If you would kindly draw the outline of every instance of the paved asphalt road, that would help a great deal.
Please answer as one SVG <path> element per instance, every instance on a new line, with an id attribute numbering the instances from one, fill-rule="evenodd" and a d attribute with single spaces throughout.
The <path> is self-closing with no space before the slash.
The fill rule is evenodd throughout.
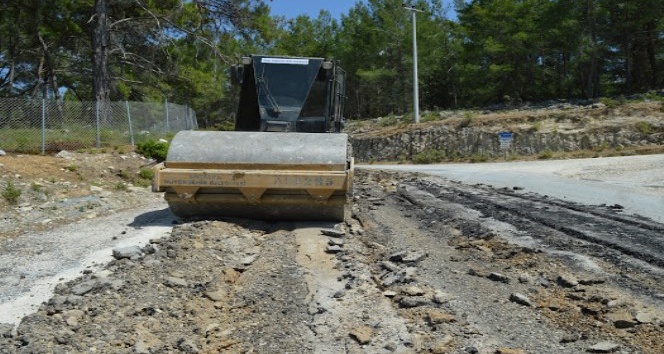
<path id="1" fill-rule="evenodd" d="M 483 183 L 497 188 L 508 187 L 519 187 L 524 188 L 523 192 L 531 192 L 588 205 L 623 205 L 625 214 L 635 214 L 647 217 L 657 222 L 664 223 L 664 155 L 643 155 L 639 156 L 564 160 L 463 164 L 411 165 L 357 165 L 356 168 L 373 168 L 417 172 L 424 173 L 470 184 Z"/>

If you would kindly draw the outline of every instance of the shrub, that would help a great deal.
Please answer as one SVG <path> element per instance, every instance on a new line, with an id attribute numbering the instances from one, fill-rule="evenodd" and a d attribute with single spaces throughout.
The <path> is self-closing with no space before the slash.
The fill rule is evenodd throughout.
<path id="1" fill-rule="evenodd" d="M 488 161 L 488 156 L 485 155 L 481 153 L 476 153 L 472 155 L 471 154 L 470 161 L 472 163 L 484 162 Z"/>
<path id="2" fill-rule="evenodd" d="M 427 164 L 439 162 L 445 159 L 445 154 L 441 151 L 433 149 L 428 149 L 419 153 L 413 157 L 413 162 L 417 164 Z"/>
<path id="3" fill-rule="evenodd" d="M 9 203 L 11 204 L 15 204 L 18 202 L 18 198 L 21 196 L 22 192 L 20 189 L 16 188 L 12 182 L 8 181 L 2 193 L 2 197 Z"/>
<path id="4" fill-rule="evenodd" d="M 653 131 L 653 127 L 651 123 L 644 121 L 640 121 L 634 124 L 637 131 L 644 135 L 648 135 L 652 133 Z"/>
<path id="5" fill-rule="evenodd" d="M 136 148 L 137 152 L 149 158 L 153 158 L 159 161 L 164 161 L 166 158 L 169 146 L 169 144 L 165 142 L 160 142 L 152 140 L 148 140 L 142 143 L 138 143 Z"/>
<path id="6" fill-rule="evenodd" d="M 553 153 L 552 151 L 547 149 L 547 150 L 542 151 L 538 156 L 537 158 L 540 159 L 550 159 L 553 157 Z"/>
<path id="7" fill-rule="evenodd" d="M 389 117 L 384 117 L 379 119 L 378 124 L 379 126 L 384 127 L 397 125 L 399 122 L 398 118 L 395 116 L 387 116 Z"/>
<path id="8" fill-rule="evenodd" d="M 142 179 L 148 180 L 152 180 L 154 176 L 154 172 L 152 169 L 148 168 L 141 168 L 139 172 L 139 177 Z"/>

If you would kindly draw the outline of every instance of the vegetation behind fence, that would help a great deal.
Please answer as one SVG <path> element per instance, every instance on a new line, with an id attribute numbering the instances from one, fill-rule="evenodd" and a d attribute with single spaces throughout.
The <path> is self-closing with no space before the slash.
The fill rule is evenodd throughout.
<path id="1" fill-rule="evenodd" d="M 187 106 L 169 103 L 133 102 L 89 102 L 19 99 L 0 99 L 0 150 L 33 153 L 52 151 L 71 150 L 96 147 L 100 148 L 133 144 L 150 139 L 155 139 L 178 131 L 198 128 L 195 112 Z"/>

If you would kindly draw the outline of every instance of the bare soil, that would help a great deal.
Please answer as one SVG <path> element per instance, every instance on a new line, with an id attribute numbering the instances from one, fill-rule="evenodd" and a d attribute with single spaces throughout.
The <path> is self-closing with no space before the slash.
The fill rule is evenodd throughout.
<path id="1" fill-rule="evenodd" d="M 626 218 L 604 207 L 581 206 L 536 195 L 524 195 L 483 186 L 472 186 L 405 173 L 357 171 L 356 175 L 352 218 L 341 224 L 254 221 L 249 219 L 189 220 L 174 227 L 170 238 L 155 240 L 130 259 L 119 257 L 97 273 L 83 271 L 80 278 L 57 286 L 54 296 L 33 314 L 25 317 L 18 327 L 0 325 L 0 353 L 514 353 L 578 353 L 583 352 L 664 353 L 664 272 L 662 268 L 662 225 L 635 218 Z M 141 203 L 146 187 L 117 188 L 118 183 L 125 183 L 150 161 L 133 154 L 108 153 L 95 155 L 75 154 L 72 158 L 3 156 L 2 174 L 12 176 L 24 192 L 18 205 L 3 205 L 3 217 L 13 220 L 14 227 L 4 226 L 3 237 L 16 237 L 41 227 L 57 227 L 56 223 L 95 218 L 99 215 Z M 40 210 L 39 203 L 96 196 L 102 201 L 47 223 L 40 219 L 53 217 L 48 210 L 29 220 L 21 219 L 21 208 Z M 44 202 L 30 186 L 37 181 L 51 190 Z M 73 163 L 81 166 L 73 172 L 66 167 Z M 618 242 L 627 235 L 632 244 Z"/>

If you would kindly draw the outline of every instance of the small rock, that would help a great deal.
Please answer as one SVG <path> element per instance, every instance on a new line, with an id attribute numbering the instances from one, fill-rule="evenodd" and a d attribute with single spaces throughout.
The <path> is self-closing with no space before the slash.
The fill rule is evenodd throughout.
<path id="1" fill-rule="evenodd" d="M 432 354 L 445 354 L 453 352 L 450 347 L 454 340 L 454 338 L 450 335 L 448 334 L 444 336 L 444 337 L 433 344 L 430 350 Z"/>
<path id="2" fill-rule="evenodd" d="M 570 343 L 575 342 L 581 339 L 581 335 L 580 335 L 576 333 L 572 334 L 567 334 L 562 337 L 560 341 L 560 343 L 566 344 L 564 343 Z"/>
<path id="3" fill-rule="evenodd" d="M 4 150 L 0 149 L 0 156 L 6 156 L 6 152 Z"/>
<path id="4" fill-rule="evenodd" d="M 388 258 L 390 260 L 388 261 L 397 262 L 401 262 L 403 258 L 406 254 L 406 251 L 402 251 L 391 254 Z"/>
<path id="5" fill-rule="evenodd" d="M 5 323 L 0 323 L 0 337 L 5 338 L 11 338 L 12 336 L 13 327 L 15 327 L 11 324 Z"/>
<path id="6" fill-rule="evenodd" d="M 440 290 L 436 290 L 434 293 L 433 298 L 432 297 L 433 302 L 439 304 L 443 304 L 448 302 L 454 298 L 451 295 Z"/>
<path id="7" fill-rule="evenodd" d="M 525 274 L 520 274 L 518 278 L 519 283 L 524 284 L 528 284 L 532 282 L 532 280 L 529 275 Z"/>
<path id="8" fill-rule="evenodd" d="M 206 297 L 215 302 L 219 302 L 222 301 L 227 298 L 228 295 L 226 291 L 222 290 L 217 290 L 215 291 L 207 291 L 204 293 Z"/>
<path id="9" fill-rule="evenodd" d="M 101 193 L 105 190 L 102 188 L 97 186 L 91 185 L 90 187 L 90 191 L 94 193 Z"/>
<path id="10" fill-rule="evenodd" d="M 428 254 L 424 252 L 418 251 L 409 251 L 403 256 L 401 261 L 405 263 L 415 263 L 419 262 L 428 256 Z"/>
<path id="11" fill-rule="evenodd" d="M 213 331 L 218 330 L 216 329 L 220 328 L 220 324 L 216 323 L 211 323 L 206 327 L 205 332 L 206 334 Z"/>
<path id="12" fill-rule="evenodd" d="M 345 242 L 343 239 L 339 238 L 330 238 L 328 241 L 328 245 L 333 246 L 340 246 L 340 247 L 344 246 Z"/>
<path id="13" fill-rule="evenodd" d="M 58 154 L 54 155 L 58 158 L 71 159 L 73 158 L 73 154 L 72 153 L 65 150 L 63 150 L 58 153 Z"/>
<path id="14" fill-rule="evenodd" d="M 259 256 L 255 254 L 245 257 L 246 258 L 242 259 L 241 264 L 245 266 L 246 266 L 250 265 L 254 263 L 258 257 Z"/>
<path id="15" fill-rule="evenodd" d="M 498 273 L 492 272 L 494 273 L 490 273 L 487 278 L 494 281 L 501 282 L 508 284 L 510 281 L 510 279 L 506 276 L 500 273 Z"/>
<path id="16" fill-rule="evenodd" d="M 424 297 L 420 296 L 415 296 L 411 297 L 406 297 L 402 298 L 399 302 L 400 307 L 405 308 L 411 308 L 428 305 L 429 304 L 429 300 Z"/>
<path id="17" fill-rule="evenodd" d="M 405 288 L 407 289 L 403 289 L 403 293 L 409 296 L 420 296 L 424 295 L 425 292 L 421 288 L 413 286 L 409 287 Z"/>
<path id="18" fill-rule="evenodd" d="M 394 272 L 400 271 L 401 269 L 399 266 L 392 262 L 388 261 L 383 261 L 382 263 L 381 261 L 381 266 L 387 270 Z"/>
<path id="19" fill-rule="evenodd" d="M 620 329 L 631 328 L 637 324 L 632 314 L 626 311 L 619 311 L 617 312 L 606 314 L 606 318 L 613 323 L 615 327 Z"/>
<path id="20" fill-rule="evenodd" d="M 523 354 L 527 353 L 525 351 L 520 349 L 506 348 L 500 348 L 495 351 L 496 354 Z"/>
<path id="21" fill-rule="evenodd" d="M 187 286 L 187 282 L 183 279 L 174 277 L 168 277 L 164 279 L 164 283 L 166 286 L 173 287 L 185 287 Z"/>
<path id="22" fill-rule="evenodd" d="M 342 238 L 346 235 L 344 231 L 342 231 L 334 229 L 321 229 L 321 234 L 326 236 L 338 238 Z"/>
<path id="23" fill-rule="evenodd" d="M 621 346 L 617 344 L 609 341 L 605 341 L 592 345 L 589 349 L 589 351 L 593 353 L 611 353 L 617 351 L 620 347 Z"/>
<path id="24" fill-rule="evenodd" d="M 66 320 L 66 324 L 71 327 L 77 327 L 79 324 L 78 319 L 74 317 L 68 317 Z"/>
<path id="25" fill-rule="evenodd" d="M 525 306 L 531 307 L 532 303 L 530 299 L 526 296 L 522 294 L 518 293 L 513 293 L 512 295 L 511 293 L 509 300 L 518 304 Z"/>
<path id="26" fill-rule="evenodd" d="M 336 299 L 338 299 L 342 298 L 346 295 L 346 291 L 342 290 L 338 290 L 340 291 L 335 292 L 332 297 Z"/>
<path id="27" fill-rule="evenodd" d="M 566 274 L 561 274 L 563 275 L 559 275 L 556 281 L 560 286 L 567 288 L 571 288 L 575 287 L 579 285 L 579 281 L 574 277 L 570 275 Z"/>
<path id="28" fill-rule="evenodd" d="M 396 296 L 398 294 L 395 291 L 387 290 L 382 293 L 384 297 L 392 298 Z"/>
<path id="29" fill-rule="evenodd" d="M 428 254 L 424 252 L 418 251 L 402 251 L 391 254 L 388 259 L 393 262 L 411 263 L 415 263 L 419 262 L 428 256 Z"/>
<path id="30" fill-rule="evenodd" d="M 141 247 L 133 245 L 135 246 L 118 247 L 113 249 L 113 257 L 118 260 L 123 259 L 139 259 L 142 255 Z"/>
<path id="31" fill-rule="evenodd" d="M 548 279 L 544 278 L 539 278 L 538 281 L 539 285 L 546 288 L 550 287 L 550 283 Z"/>
<path id="32" fill-rule="evenodd" d="M 100 283 L 98 280 L 90 280 L 74 285 L 71 289 L 72 294 L 79 296 L 82 296 L 88 293 L 97 287 Z"/>
<path id="33" fill-rule="evenodd" d="M 472 268 L 470 268 L 467 273 L 468 275 L 480 277 L 488 277 L 488 275 L 483 271 Z"/>
<path id="34" fill-rule="evenodd" d="M 430 310 L 427 314 L 427 321 L 431 324 L 436 324 L 456 322 L 456 318 L 452 315 L 438 310 Z"/>
<path id="35" fill-rule="evenodd" d="M 328 245 L 326 249 L 326 252 L 329 253 L 338 253 L 344 250 L 339 246 L 337 245 L 332 246 Z"/>
<path id="36" fill-rule="evenodd" d="M 374 335 L 374 332 L 372 328 L 367 326 L 361 326 L 352 330 L 349 335 L 361 345 L 365 345 L 370 343 Z"/>
<path id="37" fill-rule="evenodd" d="M 191 354 L 195 354 L 200 352 L 200 349 L 194 344 L 192 340 L 188 339 L 181 339 L 178 344 L 178 349 L 182 352 Z"/>
<path id="38" fill-rule="evenodd" d="M 640 323 L 645 324 L 650 324 L 654 323 L 658 320 L 658 316 L 655 312 L 646 310 L 641 310 L 636 313 L 635 319 Z"/>

